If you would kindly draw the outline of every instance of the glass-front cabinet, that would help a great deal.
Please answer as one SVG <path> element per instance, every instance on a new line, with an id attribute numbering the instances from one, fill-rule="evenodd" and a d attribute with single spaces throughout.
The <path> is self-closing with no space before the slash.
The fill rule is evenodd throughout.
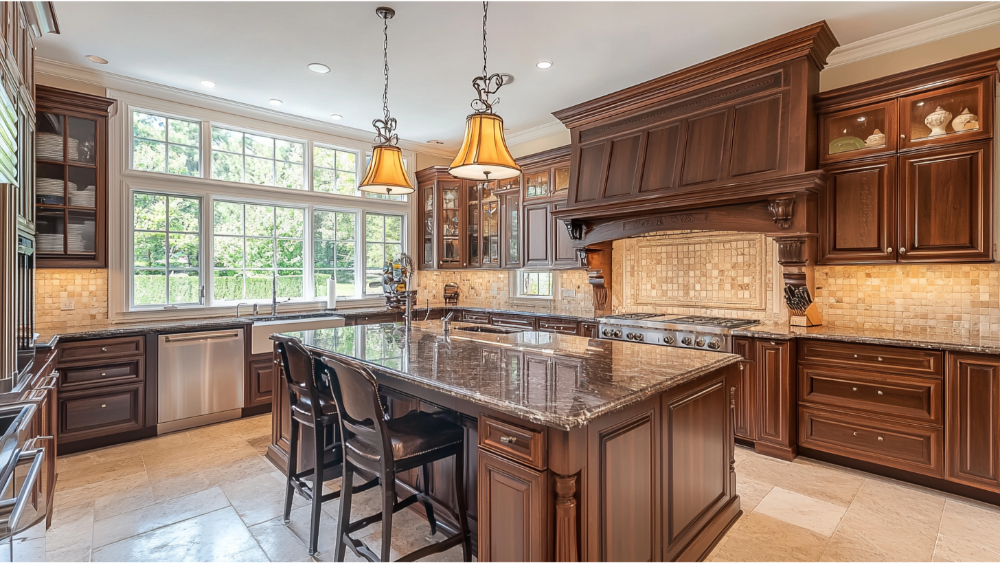
<path id="1" fill-rule="evenodd" d="M 38 86 L 35 147 L 36 182 L 35 189 L 37 263 L 39 267 L 68 267 L 97 268 L 106 267 L 106 188 L 106 154 L 107 122 L 114 100 Z"/>
<path id="2" fill-rule="evenodd" d="M 990 78 L 977 81 L 934 90 L 900 99 L 900 149 L 936 144 L 947 144 L 989 137 L 992 133 L 992 111 L 984 111 L 984 105 L 993 103 L 993 82 Z"/>
<path id="3" fill-rule="evenodd" d="M 896 101 L 892 100 L 858 109 L 845 110 L 828 115 L 821 120 L 820 143 L 820 154 L 822 162 L 836 162 L 895 151 L 897 146 Z"/>

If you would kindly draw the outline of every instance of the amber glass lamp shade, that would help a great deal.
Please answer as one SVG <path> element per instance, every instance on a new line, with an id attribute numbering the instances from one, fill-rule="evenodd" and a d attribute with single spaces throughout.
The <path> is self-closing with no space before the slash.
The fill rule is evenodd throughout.
<path id="1" fill-rule="evenodd" d="M 503 132 L 503 120 L 498 115 L 487 113 L 476 113 L 468 116 L 464 144 L 449 168 L 453 176 L 470 180 L 501 180 L 515 177 L 520 174 L 520 168 L 514 161 L 506 145 Z"/>
<path id="2" fill-rule="evenodd" d="M 379 145 L 374 147 L 373 154 L 366 173 L 359 187 L 361 191 L 373 193 L 397 195 L 408 194 L 415 191 L 405 171 L 400 148 L 392 145 Z"/>

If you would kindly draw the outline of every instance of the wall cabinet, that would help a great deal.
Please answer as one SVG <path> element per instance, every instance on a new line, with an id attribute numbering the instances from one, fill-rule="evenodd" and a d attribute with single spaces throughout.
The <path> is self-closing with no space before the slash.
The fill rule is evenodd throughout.
<path id="1" fill-rule="evenodd" d="M 36 180 L 35 186 L 37 267 L 105 268 L 107 263 L 107 123 L 115 104 L 114 100 L 91 95 L 39 86 L 37 90 L 35 162 Z"/>
<path id="2" fill-rule="evenodd" d="M 946 387 L 946 469 L 947 479 L 1000 493 L 1000 357 L 969 354 L 949 353 L 947 362 Z"/>
<path id="3" fill-rule="evenodd" d="M 962 262 L 987 262 L 993 260 L 994 182 L 993 114 L 997 76 L 996 55 L 988 52 L 816 95 L 820 135 L 820 163 L 830 176 L 820 208 L 819 264 L 848 264 Z"/>

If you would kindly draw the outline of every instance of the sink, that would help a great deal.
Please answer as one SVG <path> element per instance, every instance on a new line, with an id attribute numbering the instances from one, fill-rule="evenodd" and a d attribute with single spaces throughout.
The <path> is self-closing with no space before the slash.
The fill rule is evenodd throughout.
<path id="1" fill-rule="evenodd" d="M 273 348 L 273 341 L 270 340 L 270 336 L 275 333 L 291 332 L 326 328 L 341 327 L 345 325 L 344 317 L 335 315 L 330 316 L 280 320 L 271 320 L 254 322 L 251 328 L 251 354 L 257 354 L 270 353 Z"/>
<path id="2" fill-rule="evenodd" d="M 459 331 L 474 332 L 494 334 L 510 334 L 522 332 L 525 329 L 507 328 L 492 326 L 465 326 L 455 328 L 454 330 Z"/>

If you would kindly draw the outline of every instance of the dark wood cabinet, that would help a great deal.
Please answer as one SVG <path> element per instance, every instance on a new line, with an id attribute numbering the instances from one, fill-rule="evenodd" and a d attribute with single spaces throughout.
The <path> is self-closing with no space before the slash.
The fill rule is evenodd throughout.
<path id="1" fill-rule="evenodd" d="M 550 203 L 545 203 L 524 204 L 525 236 L 525 267 L 550 267 L 552 258 L 551 250 L 552 221 L 550 215 Z"/>
<path id="2" fill-rule="evenodd" d="M 62 392 L 59 396 L 59 442 L 64 445 L 73 441 L 116 434 L 141 429 L 144 425 L 143 414 L 144 404 L 142 383 L 114 387 Z"/>
<path id="3" fill-rule="evenodd" d="M 479 505 L 485 508 L 479 516 L 479 559 L 485 561 L 547 561 L 551 559 L 546 541 L 548 534 L 549 476 L 545 473 L 531 469 L 483 450 L 479 455 L 478 465 Z"/>
<path id="4" fill-rule="evenodd" d="M 499 192 L 501 219 L 501 231 L 504 235 L 501 239 L 501 267 L 514 269 L 524 266 L 523 240 L 524 236 L 524 220 L 521 205 L 521 192 L 518 184 L 513 190 Z"/>
<path id="5" fill-rule="evenodd" d="M 970 354 L 949 353 L 946 377 L 946 471 L 947 479 L 1000 493 L 1000 357 Z"/>
<path id="6" fill-rule="evenodd" d="M 900 236 L 899 261 L 906 262 L 988 261 L 992 259 L 993 181 L 992 169 L 993 155 L 992 141 L 983 141 L 970 144 L 899 156 L 900 175 L 899 188 L 900 212 Z"/>
<path id="7" fill-rule="evenodd" d="M 271 354 L 261 354 L 251 358 L 247 365 L 245 385 L 246 392 L 245 401 L 245 407 L 253 407 L 271 404 L 274 381 L 274 361 Z"/>
<path id="8" fill-rule="evenodd" d="M 993 133 L 994 93 L 1000 52 L 993 50 L 818 94 L 814 99 L 819 115 L 821 164 L 830 177 L 820 205 L 819 264 L 925 263 L 944 262 L 988 262 L 994 259 Z"/>
<path id="9" fill-rule="evenodd" d="M 553 232 L 552 236 L 553 244 L 553 257 L 552 264 L 553 268 L 577 268 L 581 266 L 580 260 L 578 256 L 565 223 L 563 221 L 553 218 L 551 222 Z M 558 210 L 566 207 L 566 203 L 556 203 L 552 205 L 552 211 Z"/>
<path id="10" fill-rule="evenodd" d="M 35 216 L 37 259 L 37 267 L 104 268 L 107 264 L 107 123 L 115 107 L 115 100 L 87 94 L 39 86 L 36 99 L 35 190 Z"/>
<path id="11" fill-rule="evenodd" d="M 733 352 L 743 357 L 746 361 L 740 363 L 737 370 L 732 371 L 728 384 L 731 388 L 735 388 L 734 398 L 735 406 L 735 425 L 734 430 L 736 437 L 748 440 L 755 440 L 754 425 L 756 380 L 755 373 L 754 352 L 755 348 L 751 339 L 738 337 L 733 339 Z"/>
<path id="12" fill-rule="evenodd" d="M 421 211 L 420 220 L 422 227 L 422 242 L 419 261 L 420 266 L 425 269 L 457 269 L 469 267 L 468 242 L 467 200 L 464 181 L 450 176 L 445 166 L 438 166 L 419 171 L 417 175 L 420 206 Z"/>
<path id="13" fill-rule="evenodd" d="M 794 364 L 795 366 L 795 352 L 794 341 L 755 340 L 754 356 L 757 416 L 754 421 L 757 447 L 775 456 L 790 459 L 796 456 L 796 440 L 794 407 L 796 398 Z"/>

